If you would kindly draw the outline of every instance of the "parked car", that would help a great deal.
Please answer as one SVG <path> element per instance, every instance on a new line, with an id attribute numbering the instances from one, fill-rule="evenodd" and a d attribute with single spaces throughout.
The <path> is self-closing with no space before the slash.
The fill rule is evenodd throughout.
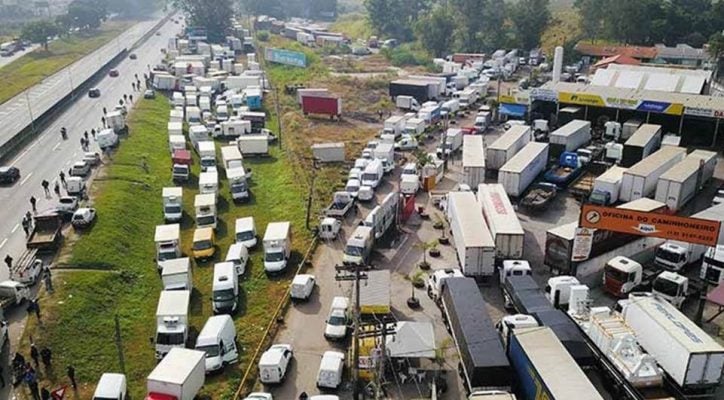
<path id="1" fill-rule="evenodd" d="M 91 166 L 96 166 L 101 163 L 100 162 L 100 154 L 95 152 L 85 152 L 82 160 Z"/>
<path id="2" fill-rule="evenodd" d="M 147 89 L 144 93 L 144 98 L 147 99 L 154 99 L 155 97 L 155 91 L 151 89 Z"/>
<path id="3" fill-rule="evenodd" d="M 72 212 L 76 211 L 79 206 L 79 202 L 77 197 L 73 196 L 63 196 L 58 200 L 58 204 L 57 209 L 61 211 Z"/>
<path id="4" fill-rule="evenodd" d="M 19 168 L 14 167 L 0 167 L 0 183 L 12 183 L 18 180 L 20 176 Z"/>
<path id="5" fill-rule="evenodd" d="M 292 300 L 304 301 L 309 299 L 314 289 L 315 283 L 315 278 L 313 275 L 305 274 L 299 274 L 294 277 L 291 287 L 290 294 Z"/>
<path id="6" fill-rule="evenodd" d="M 135 60 L 137 59 L 137 55 L 135 53 L 131 53 L 129 56 L 129 57 L 131 60 Z"/>
<path id="7" fill-rule="evenodd" d="M 269 393 L 263 392 L 253 392 L 248 395 L 248 396 L 243 399 L 246 400 L 273 400 L 273 396 Z"/>
<path id="8" fill-rule="evenodd" d="M 83 161 L 79 161 L 75 163 L 74 163 L 71 169 L 71 171 L 70 175 L 73 176 L 85 176 L 89 174 L 90 170 L 90 166 L 87 162 Z"/>
<path id="9" fill-rule="evenodd" d="M 90 88 L 88 92 L 88 96 L 91 98 L 96 98 L 100 97 L 101 93 L 99 88 Z"/>
<path id="10" fill-rule="evenodd" d="M 116 69 L 111 69 L 109 72 L 109 76 L 112 77 L 118 77 L 120 75 L 118 70 Z"/>
<path id="11" fill-rule="evenodd" d="M 96 216 L 96 210 L 93 208 L 87 208 L 83 207 L 76 210 L 71 219 L 71 223 L 74 228 L 83 228 L 88 226 L 92 224 Z"/>

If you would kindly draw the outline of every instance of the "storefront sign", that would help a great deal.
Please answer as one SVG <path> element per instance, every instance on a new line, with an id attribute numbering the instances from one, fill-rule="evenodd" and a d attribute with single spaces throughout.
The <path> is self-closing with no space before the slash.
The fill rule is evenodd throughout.
<path id="1" fill-rule="evenodd" d="M 707 117 L 711 118 L 715 116 L 715 114 L 714 110 L 702 108 L 692 107 L 686 107 L 684 110 L 684 114 L 687 115 L 698 116 L 703 117 Z"/>
<path id="2" fill-rule="evenodd" d="M 577 93 L 559 92 L 559 102 L 564 103 L 582 105 L 590 106 L 605 107 L 606 105 L 603 99 L 598 95 L 583 93 Z"/>
<path id="3" fill-rule="evenodd" d="M 530 92 L 530 97 L 531 101 L 539 101 L 554 102 L 558 102 L 558 94 L 556 91 L 547 89 L 539 88 L 533 88 Z"/>
<path id="4" fill-rule="evenodd" d="M 637 108 L 638 111 L 662 113 L 670 106 L 670 103 L 653 101 L 647 101 L 645 100 L 640 103 Z"/>
<path id="5" fill-rule="evenodd" d="M 608 97 L 607 96 L 606 101 L 607 106 L 615 108 L 633 109 L 637 108 L 639 104 L 639 100 Z"/>

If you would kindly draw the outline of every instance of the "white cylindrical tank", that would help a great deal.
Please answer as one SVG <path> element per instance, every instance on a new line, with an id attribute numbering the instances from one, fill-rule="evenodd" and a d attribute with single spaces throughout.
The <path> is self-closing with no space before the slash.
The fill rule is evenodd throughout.
<path id="1" fill-rule="evenodd" d="M 552 79 L 554 83 L 559 82 L 563 65 L 563 49 L 561 46 L 557 46 L 554 51 L 554 62 L 553 66 Z"/>

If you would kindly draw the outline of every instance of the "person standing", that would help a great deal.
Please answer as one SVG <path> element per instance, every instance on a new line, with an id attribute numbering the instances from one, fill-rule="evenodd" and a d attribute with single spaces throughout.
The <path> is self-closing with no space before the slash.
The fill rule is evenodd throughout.
<path id="1" fill-rule="evenodd" d="M 46 198 L 50 197 L 49 184 L 50 183 L 46 180 L 41 181 L 41 185 L 44 191 Z"/>
<path id="2" fill-rule="evenodd" d="M 102 107 L 104 108 L 102 110 L 104 115 L 108 114 L 107 113 L 107 111 L 106 107 Z"/>
<path id="3" fill-rule="evenodd" d="M 48 347 L 44 347 L 40 352 L 41 359 L 47 371 L 51 366 L 52 357 L 52 353 L 51 351 Z"/>
<path id="4" fill-rule="evenodd" d="M 52 277 L 49 265 L 44 268 L 45 271 L 44 278 L 43 277 L 46 290 L 49 293 L 53 293 L 54 291 L 52 283 Z"/>
<path id="5" fill-rule="evenodd" d="M 30 355 L 32 359 L 35 364 L 36 368 L 39 368 L 39 362 L 40 354 L 35 344 L 31 342 L 30 349 Z"/>
<path id="6" fill-rule="evenodd" d="M 136 86 L 135 82 L 133 82 L 131 84 L 132 86 L 132 90 L 135 91 L 136 91 Z"/>
<path id="7" fill-rule="evenodd" d="M 41 322 L 41 319 L 40 308 L 38 300 L 37 299 L 33 301 L 34 306 L 33 307 L 34 311 L 39 323 Z"/>
<path id="8" fill-rule="evenodd" d="M 34 400 L 40 400 L 40 394 L 38 388 L 37 378 L 35 372 L 31 369 L 27 371 L 24 378 L 30 390 Z"/>
<path id="9" fill-rule="evenodd" d="M 59 174 L 60 181 L 63 186 L 66 187 L 65 174 L 62 170 L 61 170 Z"/>
<path id="10" fill-rule="evenodd" d="M 30 222 L 26 216 L 24 216 L 22 222 L 22 227 L 25 233 L 26 237 L 29 236 L 30 228 Z"/>
<path id="11" fill-rule="evenodd" d="M 60 189 L 60 185 L 58 181 L 56 181 L 54 187 L 54 191 L 58 197 L 61 197 Z"/>
<path id="12" fill-rule="evenodd" d="M 35 197 L 33 196 L 32 195 L 29 201 L 30 201 L 32 207 L 32 211 L 35 213 L 37 212 L 36 203 L 37 201 Z"/>
<path id="13" fill-rule="evenodd" d="M 105 116 L 102 116 L 101 119 L 102 124 L 105 129 L 106 126 L 106 120 Z M 94 138 L 95 140 L 95 136 L 94 134 Z"/>
<path id="14" fill-rule="evenodd" d="M 0 388 L 4 388 L 6 385 L 4 374 L 4 369 L 1 364 L 0 367 Z"/>
<path id="15" fill-rule="evenodd" d="M 70 380 L 72 385 L 74 389 L 77 389 L 77 384 L 75 378 L 75 370 L 73 366 L 72 365 L 68 365 L 67 370 L 67 375 Z"/>
<path id="16" fill-rule="evenodd" d="M 44 388 L 41 388 L 41 400 L 51 400 L 51 395 L 47 388 L 46 387 L 42 387 Z"/>
<path id="17" fill-rule="evenodd" d="M 13 258 L 8 254 L 7 254 L 4 260 L 8 267 L 9 272 L 11 269 L 12 271 L 12 266 Z"/>

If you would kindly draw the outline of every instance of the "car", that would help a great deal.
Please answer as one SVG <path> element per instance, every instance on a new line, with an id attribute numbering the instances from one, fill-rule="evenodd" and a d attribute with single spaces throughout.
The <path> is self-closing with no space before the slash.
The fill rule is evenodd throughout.
<path id="1" fill-rule="evenodd" d="M 324 332 L 324 338 L 331 340 L 339 340 L 346 337 L 348 329 L 348 318 L 349 300 L 347 297 L 339 296 L 333 298 L 326 324 Z"/>
<path id="2" fill-rule="evenodd" d="M 71 166 L 70 176 L 85 176 L 89 174 L 90 170 L 90 165 L 85 161 L 79 161 L 75 163 L 74 163 L 72 167 Z"/>
<path id="3" fill-rule="evenodd" d="M 100 97 L 101 93 L 99 88 L 91 88 L 88 92 L 88 96 L 91 98 L 96 98 Z"/>
<path id="4" fill-rule="evenodd" d="M 129 57 L 131 60 L 135 60 L 137 59 L 137 55 L 135 53 L 131 53 L 129 56 Z"/>
<path id="5" fill-rule="evenodd" d="M 10 166 L 11 167 L 0 167 L 0 183 L 13 183 L 20 178 L 20 173 L 18 168 Z"/>
<path id="6" fill-rule="evenodd" d="M 157 36 L 161 36 L 161 33 L 157 31 L 155 34 Z"/>
<path id="7" fill-rule="evenodd" d="M 85 152 L 82 160 L 91 166 L 96 166 L 101 163 L 100 162 L 100 154 L 96 152 Z"/>
<path id="8" fill-rule="evenodd" d="M 111 69 L 109 72 L 109 76 L 112 77 L 118 77 L 120 75 L 118 70 L 116 69 Z"/>
<path id="9" fill-rule="evenodd" d="M 86 227 L 92 224 L 96 217 L 96 208 L 91 208 L 84 207 L 76 210 L 73 214 L 71 221 L 72 226 L 77 229 Z"/>
<path id="10" fill-rule="evenodd" d="M 79 202 L 77 197 L 71 196 L 63 196 L 58 200 L 58 204 L 57 209 L 62 211 L 71 212 L 75 212 L 79 206 Z"/>
<path id="11" fill-rule="evenodd" d="M 260 381 L 265 384 L 277 384 L 283 381 L 289 365 L 293 357 L 293 347 L 289 344 L 275 344 L 262 354 L 258 364 Z"/>
<path id="12" fill-rule="evenodd" d="M 248 396 L 243 399 L 246 400 L 273 400 L 273 398 L 272 394 L 264 392 L 253 392 L 248 395 Z"/>
<path id="13" fill-rule="evenodd" d="M 155 91 L 151 89 L 147 89 L 144 93 L 144 98 L 147 99 L 154 99 L 155 97 Z"/>
<path id="14" fill-rule="evenodd" d="M 314 289 L 316 280 L 315 276 L 308 274 L 300 274 L 295 276 L 293 280 L 291 285 L 290 296 L 292 300 L 304 301 L 308 300 L 312 293 Z"/>

